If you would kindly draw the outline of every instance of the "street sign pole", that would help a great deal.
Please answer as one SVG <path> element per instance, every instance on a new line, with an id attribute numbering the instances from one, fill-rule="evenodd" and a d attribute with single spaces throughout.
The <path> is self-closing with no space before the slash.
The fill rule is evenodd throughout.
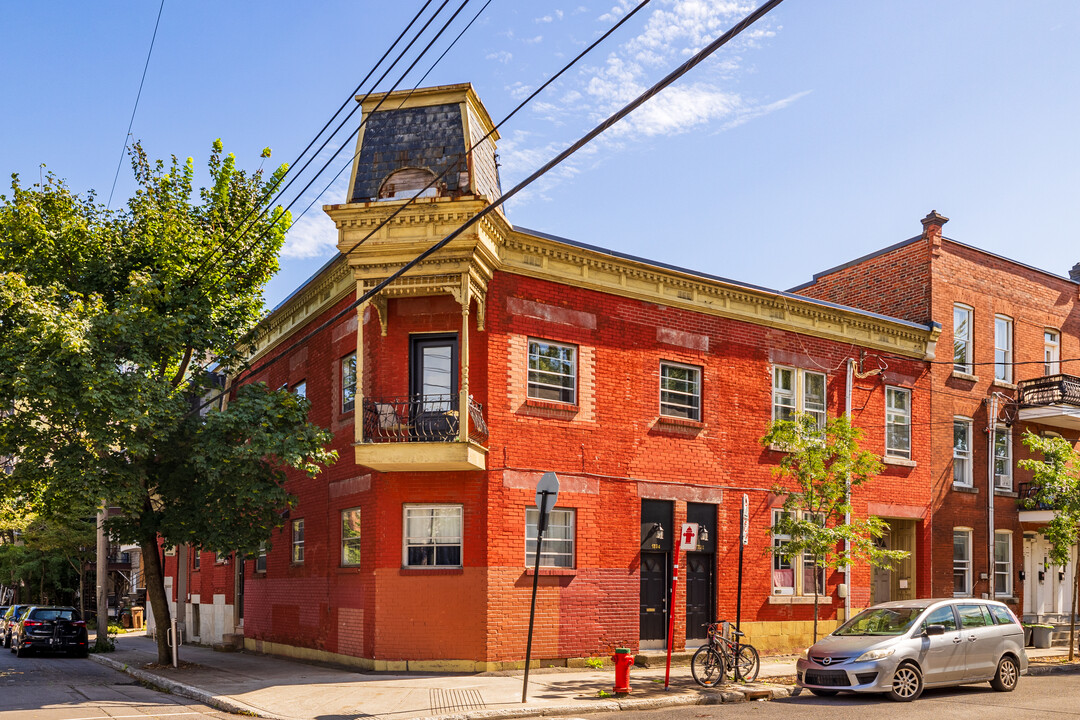
<path id="1" fill-rule="evenodd" d="M 536 497 L 538 511 L 537 540 L 534 567 L 534 577 L 532 590 L 522 695 L 522 703 L 527 702 L 527 693 L 535 615 L 536 602 L 543 535 L 546 528 L 549 511 L 555 506 L 558 497 L 559 483 L 557 476 L 552 472 L 548 472 L 542 477 L 537 486 Z"/>
<path id="2" fill-rule="evenodd" d="M 665 677 L 665 689 L 669 687 L 670 671 L 670 665 L 673 646 L 674 628 L 674 608 L 679 568 L 679 556 L 682 551 L 691 551 L 696 550 L 699 527 L 698 523 L 683 523 L 679 537 L 679 544 L 673 548 L 675 553 L 675 560 L 673 568 L 671 591 L 668 607 L 669 625 L 667 643 L 667 659 Z"/>
<path id="3" fill-rule="evenodd" d="M 736 632 L 741 632 L 741 601 L 743 582 L 743 565 L 744 547 L 748 541 L 748 495 L 742 494 L 742 504 L 740 508 L 740 534 L 738 568 L 737 595 L 736 620 Z M 739 674 L 738 657 L 735 657 L 735 663 L 734 678 L 737 683 L 740 679 Z"/>

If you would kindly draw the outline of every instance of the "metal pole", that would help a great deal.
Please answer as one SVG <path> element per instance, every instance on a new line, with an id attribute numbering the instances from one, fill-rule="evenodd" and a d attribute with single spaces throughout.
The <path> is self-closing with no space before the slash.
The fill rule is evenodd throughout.
<path id="1" fill-rule="evenodd" d="M 677 585 L 679 566 L 678 562 L 679 552 L 677 545 L 674 551 L 676 561 L 673 567 L 673 572 L 670 599 L 667 606 L 669 617 L 669 623 L 667 645 L 667 656 L 665 678 L 665 689 L 669 687 L 670 668 L 673 640 L 674 610 L 675 597 Z"/>
<path id="2" fill-rule="evenodd" d="M 742 539 L 742 529 L 746 521 L 745 512 L 745 508 L 740 505 L 740 530 L 739 549 L 738 568 L 737 591 L 736 620 L 736 632 L 741 632 L 741 601 L 743 582 L 743 568 L 744 546 Z M 740 679 L 737 652 L 734 661 L 734 679 L 737 683 Z M 740 636 L 736 635 L 736 646 L 737 648 Z"/>
<path id="3" fill-rule="evenodd" d="M 108 606 L 107 583 L 108 545 L 105 529 L 106 509 L 104 502 L 98 509 L 96 548 L 96 573 L 97 641 L 100 647 L 106 640 L 108 633 Z"/>
<path id="4" fill-rule="evenodd" d="M 996 393 L 989 398 L 988 455 L 988 550 L 988 587 L 987 598 L 994 598 L 995 576 L 995 465 L 997 404 L 998 400 Z"/>
<path id="5" fill-rule="evenodd" d="M 527 702 L 527 691 L 529 672 L 531 660 L 531 653 L 535 614 L 541 552 L 543 533 L 546 528 L 547 514 L 547 497 L 553 493 L 546 491 L 540 491 L 543 497 L 543 501 L 539 510 L 537 540 L 534 567 L 534 577 L 532 592 L 525 664 L 521 703 Z"/>

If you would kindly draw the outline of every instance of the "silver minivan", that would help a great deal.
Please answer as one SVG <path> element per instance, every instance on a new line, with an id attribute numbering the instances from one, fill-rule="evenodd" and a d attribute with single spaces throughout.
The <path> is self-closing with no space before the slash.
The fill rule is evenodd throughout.
<path id="1" fill-rule="evenodd" d="M 877 605 L 860 613 L 811 647 L 797 663 L 797 684 L 820 696 L 831 696 L 841 692 L 884 692 L 897 701 L 915 700 L 927 688 L 989 681 L 995 690 L 1008 692 L 1015 688 L 1020 675 L 1026 674 L 1028 662 L 1024 647 L 1024 633 L 1019 621 L 1007 606 L 997 601 L 968 598 L 950 598 L 890 602 Z"/>

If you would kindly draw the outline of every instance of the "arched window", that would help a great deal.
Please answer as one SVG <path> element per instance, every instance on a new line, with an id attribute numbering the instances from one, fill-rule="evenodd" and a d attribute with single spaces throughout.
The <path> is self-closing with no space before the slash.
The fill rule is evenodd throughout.
<path id="1" fill-rule="evenodd" d="M 403 168 L 392 173 L 385 179 L 378 193 L 378 200 L 397 199 L 408 199 L 420 192 L 419 197 L 438 197 L 438 184 L 431 184 L 436 176 L 432 171 L 422 168 Z"/>

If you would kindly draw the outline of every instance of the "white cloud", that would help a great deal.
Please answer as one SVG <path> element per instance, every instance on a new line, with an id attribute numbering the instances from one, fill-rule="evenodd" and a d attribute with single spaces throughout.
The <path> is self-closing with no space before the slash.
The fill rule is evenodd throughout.
<path id="1" fill-rule="evenodd" d="M 534 23 L 550 23 L 556 20 L 562 20 L 564 16 L 564 12 L 561 10 L 555 10 L 554 14 L 550 14 L 534 19 Z"/>
<path id="2" fill-rule="evenodd" d="M 543 35 L 538 35 L 531 38 L 523 39 L 522 42 L 526 44 L 536 44 L 540 43 L 543 39 Z"/>
<path id="3" fill-rule="evenodd" d="M 484 59 L 493 60 L 504 64 L 508 64 L 512 60 L 513 56 L 510 52 L 503 50 L 487 54 Z"/>
<path id="4" fill-rule="evenodd" d="M 304 258 L 323 257 L 336 249 L 338 234 L 335 225 L 320 207 L 314 207 L 291 227 L 287 235 L 281 254 L 284 258 Z"/>

